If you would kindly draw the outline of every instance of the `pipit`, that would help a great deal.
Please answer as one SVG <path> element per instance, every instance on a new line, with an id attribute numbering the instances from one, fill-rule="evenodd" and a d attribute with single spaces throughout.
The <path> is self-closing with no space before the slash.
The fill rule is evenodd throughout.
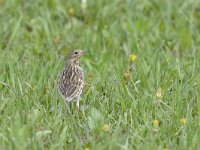
<path id="1" fill-rule="evenodd" d="M 84 55 L 85 52 L 82 50 L 75 50 L 68 54 L 66 61 L 65 66 L 62 72 L 60 73 L 59 80 L 58 84 L 59 90 L 66 103 L 67 106 L 69 102 L 74 101 L 76 102 L 77 107 L 79 107 L 79 102 L 83 87 L 83 82 L 84 74 L 82 69 L 79 64 L 79 60 L 82 55 Z"/>

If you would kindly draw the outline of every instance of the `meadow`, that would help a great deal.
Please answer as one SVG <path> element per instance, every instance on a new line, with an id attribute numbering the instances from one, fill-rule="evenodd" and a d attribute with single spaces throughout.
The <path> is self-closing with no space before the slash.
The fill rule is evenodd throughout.
<path id="1" fill-rule="evenodd" d="M 85 1 L 73 0 L 28 0 L 0 0 L 0 150 L 50 149 L 54 150 L 71 149 L 98 150 L 126 150 L 130 149 L 147 150 L 151 149 L 160 150 L 195 150 L 200 149 L 200 103 L 199 98 L 200 84 L 200 0 L 109 0 L 91 0 Z M 87 55 L 81 58 L 81 65 L 85 74 L 85 84 L 80 103 L 80 109 L 76 107 L 75 103 L 70 103 L 71 117 L 67 114 L 65 105 L 57 90 L 57 83 L 58 75 L 64 65 L 66 56 L 69 51 L 76 48 L 90 51 Z"/>

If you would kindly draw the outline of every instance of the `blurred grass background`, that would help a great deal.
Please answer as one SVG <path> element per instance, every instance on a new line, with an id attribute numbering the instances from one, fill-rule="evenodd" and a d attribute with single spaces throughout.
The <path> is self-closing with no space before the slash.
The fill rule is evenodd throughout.
<path id="1" fill-rule="evenodd" d="M 38 0 L 0 0 L 0 120 L 0 149 L 86 149 L 163 149 L 200 149 L 200 103 L 199 99 L 200 65 L 200 0 L 170 0 L 166 1 L 154 0 L 116 0 L 112 1 L 104 0 L 88 0 L 85 4 L 79 1 L 49 0 L 44 1 Z M 68 51 L 75 48 L 89 50 L 90 54 L 80 59 L 84 70 L 86 83 L 80 104 L 79 112 L 73 103 L 71 107 L 74 120 L 79 130 L 74 129 L 72 121 L 67 114 L 63 100 L 57 93 L 57 77 L 64 64 L 64 60 Z M 131 62 L 129 57 L 134 55 L 138 58 Z M 82 145 L 77 136 L 77 132 L 81 135 Z"/>

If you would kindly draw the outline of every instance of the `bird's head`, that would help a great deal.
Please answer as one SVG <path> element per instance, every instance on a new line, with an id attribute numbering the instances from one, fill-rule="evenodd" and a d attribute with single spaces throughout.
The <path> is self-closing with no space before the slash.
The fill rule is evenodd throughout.
<path id="1" fill-rule="evenodd" d="M 67 57 L 67 61 L 71 63 L 78 63 L 79 62 L 79 58 L 86 53 L 82 50 L 78 49 L 75 49 L 77 50 L 73 50 L 72 53 L 71 51 Z"/>

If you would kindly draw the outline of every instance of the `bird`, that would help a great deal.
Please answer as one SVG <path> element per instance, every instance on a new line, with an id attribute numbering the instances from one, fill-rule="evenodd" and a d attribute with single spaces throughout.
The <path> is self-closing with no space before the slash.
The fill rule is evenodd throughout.
<path id="1" fill-rule="evenodd" d="M 80 65 L 79 61 L 80 57 L 84 55 L 85 53 L 85 51 L 78 49 L 71 51 L 67 56 L 65 63 L 65 65 L 59 76 L 58 82 L 58 86 L 60 93 L 64 99 L 67 106 L 68 106 L 68 103 L 72 101 L 77 103 L 76 104 L 76 105 L 79 109 L 79 103 L 80 97 L 82 93 L 84 80 L 84 73 Z"/>

